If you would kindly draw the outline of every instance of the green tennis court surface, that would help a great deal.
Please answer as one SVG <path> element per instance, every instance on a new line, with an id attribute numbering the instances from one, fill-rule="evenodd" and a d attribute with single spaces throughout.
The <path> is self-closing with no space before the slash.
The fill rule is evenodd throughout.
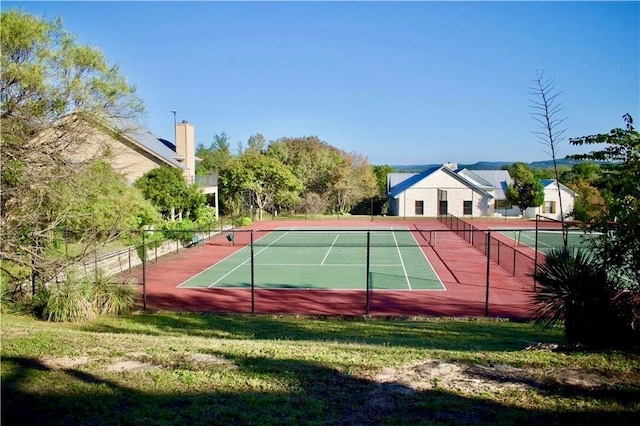
<path id="1" fill-rule="evenodd" d="M 537 235 L 537 247 L 539 252 L 548 253 L 554 249 L 563 247 L 563 238 L 561 230 L 538 230 Z M 536 245 L 536 232 L 533 228 L 532 230 L 498 230 L 503 234 L 514 240 L 514 245 L 525 245 L 535 249 Z M 581 248 L 590 249 L 591 245 L 590 240 L 598 237 L 597 233 L 586 233 L 582 231 L 569 231 L 568 236 L 568 242 L 567 246 L 570 248 Z"/>
<path id="2" fill-rule="evenodd" d="M 367 230 L 309 230 L 292 229 L 272 231 L 266 234 L 262 233 L 254 242 L 253 249 L 248 245 L 183 283 L 178 287 L 199 288 L 247 288 L 252 284 L 251 257 L 253 250 L 253 275 L 255 288 L 284 289 L 365 289 L 367 277 Z M 369 279 L 371 289 L 406 290 L 446 290 L 412 233 L 405 228 L 370 228 Z"/>

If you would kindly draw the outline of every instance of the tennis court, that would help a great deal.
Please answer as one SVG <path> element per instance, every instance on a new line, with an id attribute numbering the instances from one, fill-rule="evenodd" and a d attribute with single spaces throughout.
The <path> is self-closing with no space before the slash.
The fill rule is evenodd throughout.
<path id="1" fill-rule="evenodd" d="M 504 235 L 513 240 L 515 246 L 519 245 L 523 245 L 536 249 L 536 237 L 537 239 L 537 250 L 545 254 L 549 253 L 551 250 L 564 247 L 563 240 L 562 230 L 537 230 L 533 229 L 519 230 L 504 230 L 496 229 Z M 570 248 L 581 248 L 590 249 L 591 245 L 591 240 L 598 237 L 598 234 L 576 230 L 568 232 L 568 242 L 567 246 Z"/>
<path id="2" fill-rule="evenodd" d="M 242 247 L 232 254 L 179 285 L 182 288 L 249 288 L 252 282 L 256 288 L 273 289 L 332 289 L 341 290 L 366 289 L 367 280 L 371 289 L 382 290 L 426 290 L 443 291 L 445 287 L 428 260 L 414 234 L 405 227 L 333 230 L 317 228 L 307 229 L 297 227 L 286 229 L 280 228 L 260 233 L 234 233 L 235 243 Z M 249 236 L 252 242 L 247 242 Z"/>

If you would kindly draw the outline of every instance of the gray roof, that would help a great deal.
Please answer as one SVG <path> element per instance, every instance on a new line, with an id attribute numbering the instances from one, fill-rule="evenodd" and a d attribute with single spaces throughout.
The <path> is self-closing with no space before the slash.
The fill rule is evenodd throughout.
<path id="1" fill-rule="evenodd" d="M 551 185 L 555 184 L 556 180 L 554 179 L 541 179 L 541 183 L 543 186 L 545 188 Z M 574 197 L 575 196 L 579 195 L 574 191 L 561 183 L 558 185 L 563 189 L 569 192 L 573 193 Z"/>
<path id="2" fill-rule="evenodd" d="M 154 154 L 173 166 L 180 169 L 185 169 L 186 166 L 178 160 L 184 158 L 179 154 L 172 150 L 155 135 L 138 123 L 130 119 L 124 118 L 112 118 L 108 120 L 111 127 L 120 132 L 128 139 Z"/>
<path id="3" fill-rule="evenodd" d="M 391 175 L 404 175 L 404 180 L 396 180 L 399 183 L 393 184 L 390 177 L 388 181 L 390 186 L 389 191 L 389 195 L 394 198 L 395 198 L 401 193 L 429 175 L 436 171 L 442 167 L 434 167 L 426 170 L 420 173 L 395 173 Z M 393 179 L 400 179 L 402 176 L 394 176 Z"/>
<path id="4" fill-rule="evenodd" d="M 476 183 L 455 172 L 446 166 L 437 166 L 435 167 L 429 168 L 420 173 L 406 173 L 408 174 L 397 173 L 388 175 L 388 185 L 393 180 L 399 179 L 403 176 L 397 176 L 389 177 L 392 175 L 404 175 L 405 179 L 395 185 L 391 185 L 388 191 L 390 197 L 397 198 L 402 193 L 430 175 L 440 170 L 454 178 L 459 180 L 469 187 L 491 197 L 491 194 L 487 193 L 485 188 L 483 188 Z"/>
<path id="5" fill-rule="evenodd" d="M 464 176 L 472 175 L 468 177 L 472 180 L 475 176 L 489 184 L 495 191 L 495 198 L 499 200 L 506 199 L 506 192 L 508 185 L 512 183 L 512 179 L 507 170 L 471 170 L 465 169 L 459 172 Z"/>

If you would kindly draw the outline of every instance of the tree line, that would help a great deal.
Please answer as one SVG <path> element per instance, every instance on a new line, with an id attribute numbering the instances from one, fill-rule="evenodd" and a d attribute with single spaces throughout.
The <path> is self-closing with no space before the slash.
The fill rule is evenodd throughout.
<path id="1" fill-rule="evenodd" d="M 358 209 L 361 204 L 366 204 L 366 213 L 382 214 L 386 195 L 386 174 L 393 169 L 388 166 L 373 166 L 359 153 L 342 151 L 321 140 L 317 136 L 285 137 L 267 143 L 262 135 L 258 133 L 249 138 L 245 147 L 240 146 L 236 154 L 231 152 L 228 134 L 223 132 L 215 135 L 210 145 L 199 144 L 196 155 L 203 160 L 197 164 L 196 173 L 205 175 L 214 173 L 219 176 L 221 211 L 225 214 L 235 216 L 255 207 L 255 217 L 260 220 L 267 211 L 272 213 L 283 212 L 314 216 L 328 213 L 335 214 L 346 214 Z"/>

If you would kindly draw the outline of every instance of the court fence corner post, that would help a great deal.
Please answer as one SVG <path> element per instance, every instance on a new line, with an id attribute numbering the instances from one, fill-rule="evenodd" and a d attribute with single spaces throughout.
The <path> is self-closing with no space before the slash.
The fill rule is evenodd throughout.
<path id="1" fill-rule="evenodd" d="M 488 317 L 489 315 L 489 300 L 490 278 L 490 272 L 491 252 L 490 253 L 491 246 L 491 231 L 487 231 L 487 245 L 486 249 L 487 255 L 487 261 L 486 284 L 485 307 L 485 316 Z"/>
<path id="2" fill-rule="evenodd" d="M 147 310 L 146 287 L 146 261 L 147 255 L 146 240 L 146 236 L 145 238 L 146 233 L 144 229 L 142 231 L 142 251 L 141 249 L 142 255 L 142 281 L 143 303 L 143 310 L 145 311 Z"/>

